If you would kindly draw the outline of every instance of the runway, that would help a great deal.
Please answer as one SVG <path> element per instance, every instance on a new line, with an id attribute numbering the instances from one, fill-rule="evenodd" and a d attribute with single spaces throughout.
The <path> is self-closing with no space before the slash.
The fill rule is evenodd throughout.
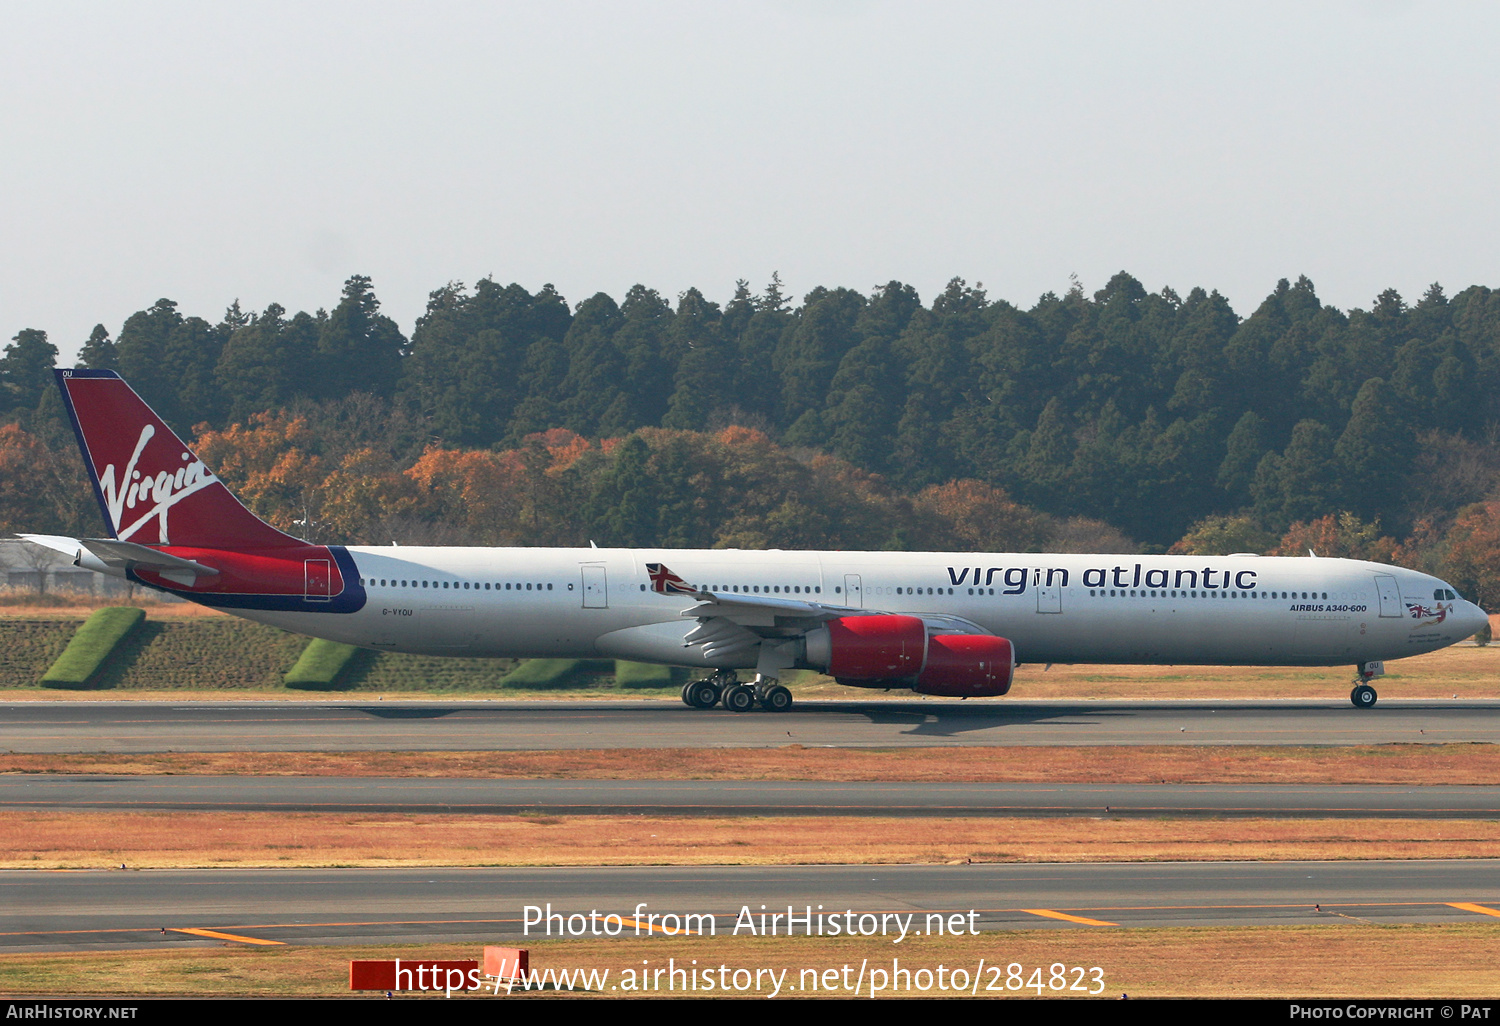
<path id="1" fill-rule="evenodd" d="M 306 944 L 540 940 L 538 933 L 523 934 L 524 906 L 553 907 L 553 912 L 632 916 L 637 912 L 712 914 L 717 936 L 729 935 L 741 908 L 839 913 L 916 913 L 912 926 L 920 937 L 928 913 L 959 914 L 978 931 L 1357 922 L 1382 924 L 1491 921 L 1500 914 L 1500 860 L 1434 861 L 1043 864 L 936 866 L 734 867 L 76 872 L 0 871 L 0 950 L 90 950 L 131 947 L 160 948 L 239 942 Z"/>
<path id="2" fill-rule="evenodd" d="M 1200 816 L 1285 818 L 1358 817 L 1489 819 L 1500 817 L 1500 786 L 1019 784 L 1015 783 L 495 779 L 245 776 L 0 774 L 0 809 L 161 810 L 305 812 L 635 814 L 708 815 L 1063 816 L 1118 817 Z"/>
<path id="3" fill-rule="evenodd" d="M 1338 745 L 1404 743 L 1500 743 L 1500 702 L 1383 699 L 1373 710 L 1356 710 L 1345 699 L 1323 701 L 1170 702 L 1113 700 L 1085 702 L 912 700 L 869 702 L 808 701 L 783 714 L 691 710 L 676 702 L 302 702 L 180 703 L 97 701 L 14 703 L 0 705 L 0 749 L 21 753 L 114 752 L 525 750 L 623 748 L 771 747 L 795 743 L 810 746 L 902 748 L 913 747 L 1037 745 Z"/>

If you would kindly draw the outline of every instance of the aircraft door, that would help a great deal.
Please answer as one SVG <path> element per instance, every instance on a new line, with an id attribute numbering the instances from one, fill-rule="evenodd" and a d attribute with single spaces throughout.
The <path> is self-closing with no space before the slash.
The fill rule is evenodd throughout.
<path id="1" fill-rule="evenodd" d="M 331 597 L 331 572 L 330 561 L 325 559 L 307 559 L 305 563 L 305 599 L 312 601 L 329 601 Z"/>
<path id="2" fill-rule="evenodd" d="M 1399 617 L 1403 615 L 1400 595 L 1396 580 L 1392 575 L 1384 574 L 1375 574 L 1374 578 L 1379 592 L 1380 617 L 1385 618 Z"/>
<path id="3" fill-rule="evenodd" d="M 584 565 L 581 567 L 583 592 L 582 603 L 583 608 L 608 608 L 606 567 L 602 565 Z"/>
<path id="4" fill-rule="evenodd" d="M 844 580 L 845 600 L 843 604 L 850 607 L 863 608 L 861 575 L 855 574 L 846 574 Z"/>

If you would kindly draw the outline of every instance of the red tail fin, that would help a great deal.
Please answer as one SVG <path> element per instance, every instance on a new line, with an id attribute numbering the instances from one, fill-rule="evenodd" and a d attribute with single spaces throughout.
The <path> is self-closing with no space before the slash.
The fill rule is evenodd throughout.
<path id="1" fill-rule="evenodd" d="M 113 537 L 138 543 L 228 549 L 270 549 L 307 544 L 270 526 L 246 509 L 149 407 L 115 372 L 96 370 L 56 370 L 57 378 L 109 531 Z"/>

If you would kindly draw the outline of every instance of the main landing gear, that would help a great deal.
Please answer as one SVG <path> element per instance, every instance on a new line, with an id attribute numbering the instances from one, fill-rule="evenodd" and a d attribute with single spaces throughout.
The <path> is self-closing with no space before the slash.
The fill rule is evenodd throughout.
<path id="1" fill-rule="evenodd" d="M 747 712 L 759 705 L 762 709 L 773 712 L 785 712 L 793 705 L 793 696 L 787 688 L 779 684 L 775 678 L 760 677 L 752 684 L 740 684 L 731 671 L 719 671 L 710 677 L 691 681 L 682 688 L 682 698 L 685 704 L 693 708 L 706 709 L 721 703 L 725 709 L 736 712 Z"/>

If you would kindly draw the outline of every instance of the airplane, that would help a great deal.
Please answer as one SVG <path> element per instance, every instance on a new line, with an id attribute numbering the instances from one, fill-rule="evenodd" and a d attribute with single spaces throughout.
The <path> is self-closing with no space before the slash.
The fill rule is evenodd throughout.
<path id="1" fill-rule="evenodd" d="M 1436 577 L 1409 569 L 1341 558 L 974 553 L 356 546 L 314 544 L 278 530 L 252 514 L 114 371 L 63 368 L 55 371 L 110 538 L 22 537 L 66 554 L 77 565 L 292 632 L 381 651 L 518 658 L 611 658 L 699 668 L 704 674 L 682 687 L 682 701 L 695 708 L 787 710 L 793 695 L 780 681 L 788 669 L 814 669 L 847 685 L 962 698 L 1007 695 L 1018 663 L 1189 664 L 1305 666 L 1355 665 L 1354 706 L 1372 708 L 1384 661 L 1434 651 L 1469 637 L 1489 623 L 1485 612 Z M 738 670 L 754 670 L 753 683 L 739 683 Z"/>

